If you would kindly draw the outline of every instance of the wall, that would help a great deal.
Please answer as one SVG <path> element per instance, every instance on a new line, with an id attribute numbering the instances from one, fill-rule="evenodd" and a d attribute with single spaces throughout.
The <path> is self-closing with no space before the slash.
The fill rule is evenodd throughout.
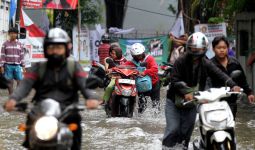
<path id="1" fill-rule="evenodd" d="M 252 51 L 255 51 L 255 13 L 249 13 L 245 12 L 237 15 L 236 21 L 237 49 L 237 57 L 245 71 L 247 78 L 248 82 L 252 88 L 255 93 L 255 65 L 253 65 L 252 69 L 251 67 L 247 67 L 246 64 L 248 57 Z"/>
<path id="2" fill-rule="evenodd" d="M 9 0 L 0 0 L 0 48 L 2 44 L 2 43 L 6 41 L 8 37 L 7 34 L 7 32 L 9 28 L 9 7 L 10 3 Z"/>

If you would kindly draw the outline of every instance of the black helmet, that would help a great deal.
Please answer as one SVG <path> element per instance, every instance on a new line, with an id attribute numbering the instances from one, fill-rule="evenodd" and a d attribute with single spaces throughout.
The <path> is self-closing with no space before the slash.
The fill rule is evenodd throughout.
<path id="1" fill-rule="evenodd" d="M 66 47 L 66 57 L 69 57 L 70 53 L 70 50 L 68 48 L 68 43 L 70 43 L 70 39 L 66 31 L 65 31 L 60 28 L 54 28 L 50 29 L 46 36 L 44 40 L 44 45 L 43 43 L 44 49 L 44 54 L 47 59 L 47 55 L 46 50 L 48 45 L 53 44 L 64 44 Z"/>
<path id="2" fill-rule="evenodd" d="M 19 32 L 17 28 L 12 27 L 12 29 L 11 27 L 8 31 L 8 33 L 14 32 L 12 33 L 18 33 Z"/>
<path id="3" fill-rule="evenodd" d="M 101 38 L 101 41 L 104 43 L 110 43 L 110 38 L 108 34 L 104 34 Z"/>

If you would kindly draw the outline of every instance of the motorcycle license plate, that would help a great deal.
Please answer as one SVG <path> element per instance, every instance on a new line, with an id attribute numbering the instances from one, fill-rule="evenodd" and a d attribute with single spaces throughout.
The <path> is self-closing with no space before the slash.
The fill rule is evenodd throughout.
<path id="1" fill-rule="evenodd" d="M 125 79 L 119 79 L 119 81 L 118 79 L 119 83 L 128 84 L 133 84 L 134 85 L 135 84 L 135 80 Z"/>

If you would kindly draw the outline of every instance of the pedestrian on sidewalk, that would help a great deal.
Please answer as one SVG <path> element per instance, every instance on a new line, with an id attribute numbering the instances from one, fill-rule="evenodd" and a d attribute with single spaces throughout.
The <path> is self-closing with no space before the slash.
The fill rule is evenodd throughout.
<path id="1" fill-rule="evenodd" d="M 22 44 L 17 40 L 18 34 L 18 29 L 14 28 L 10 28 L 8 31 L 9 38 L 10 39 L 3 43 L 1 50 L 0 63 L 0 73 L 4 74 L 4 77 L 10 81 L 9 84 L 8 88 L 9 94 L 12 94 L 13 92 L 13 88 L 14 80 L 18 81 L 17 82 L 17 86 L 23 78 L 23 74 L 22 71 L 25 72 L 24 59 L 24 48 Z"/>

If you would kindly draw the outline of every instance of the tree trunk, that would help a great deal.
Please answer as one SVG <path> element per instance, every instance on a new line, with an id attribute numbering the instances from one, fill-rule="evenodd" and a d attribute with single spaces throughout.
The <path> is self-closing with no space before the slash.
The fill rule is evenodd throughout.
<path id="1" fill-rule="evenodd" d="M 193 32 L 194 28 L 193 30 L 193 25 L 192 20 L 189 20 L 191 19 L 187 17 L 191 17 L 191 7 L 192 1 L 190 0 L 178 0 L 178 11 L 179 13 L 182 9 L 183 10 L 184 16 L 183 15 L 184 23 L 184 28 L 186 33 L 187 33 Z"/>

